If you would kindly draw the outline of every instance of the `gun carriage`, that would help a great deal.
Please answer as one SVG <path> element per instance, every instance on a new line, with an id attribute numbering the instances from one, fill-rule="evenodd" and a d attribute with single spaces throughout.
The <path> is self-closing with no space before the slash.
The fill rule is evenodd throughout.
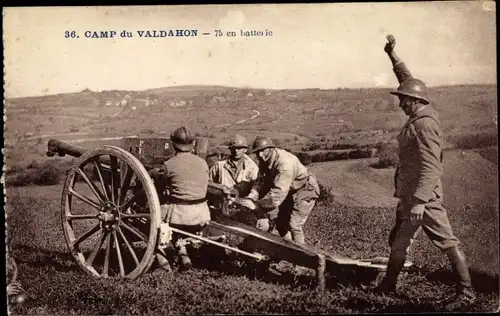
<path id="1" fill-rule="evenodd" d="M 223 186 L 215 183 L 209 183 L 207 199 L 222 201 L 211 207 L 212 219 L 208 227 L 223 233 L 215 236 L 198 234 L 170 226 L 168 222 L 162 222 L 161 210 L 160 206 L 165 198 L 161 181 L 155 178 L 153 171 L 174 154 L 171 142 L 166 138 L 149 138 L 125 137 L 120 147 L 105 145 L 91 149 L 53 139 L 48 142 L 47 156 L 72 156 L 77 158 L 73 167 L 69 170 L 63 187 L 61 205 L 61 218 L 65 239 L 69 250 L 82 269 L 94 277 L 111 277 L 135 279 L 149 270 L 153 263 L 157 246 L 170 242 L 172 233 L 178 234 L 194 243 L 210 244 L 238 254 L 257 262 L 266 263 L 283 260 L 315 270 L 319 288 L 323 289 L 325 285 L 325 273 L 337 271 L 345 267 L 353 267 L 377 271 L 385 271 L 386 265 L 363 260 L 354 260 L 307 245 L 299 245 L 268 232 L 260 231 L 250 224 L 242 222 L 229 215 L 228 209 L 237 207 L 226 196 Z M 207 139 L 196 139 L 195 154 L 207 160 L 208 144 Z M 228 236 L 239 236 L 244 242 L 234 245 L 228 242 Z"/>

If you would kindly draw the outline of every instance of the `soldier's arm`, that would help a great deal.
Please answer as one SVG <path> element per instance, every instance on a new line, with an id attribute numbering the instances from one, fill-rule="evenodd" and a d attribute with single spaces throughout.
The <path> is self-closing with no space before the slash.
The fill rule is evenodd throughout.
<path id="1" fill-rule="evenodd" d="M 276 177 L 275 177 L 273 185 L 267 194 L 261 199 L 256 202 L 264 209 L 273 209 L 281 205 L 287 196 L 291 186 L 293 182 L 293 167 L 284 165 L 280 165 L 278 173 Z"/>
<path id="2" fill-rule="evenodd" d="M 218 178 L 218 164 L 216 161 L 209 169 L 209 180 L 212 181 L 216 182 Z"/>
<path id="3" fill-rule="evenodd" d="M 245 197 L 255 201 L 257 201 L 260 195 L 259 191 L 260 192 L 263 186 L 263 177 L 258 177 L 253 183 L 249 194 Z"/>
<path id="4" fill-rule="evenodd" d="M 422 118 L 414 122 L 413 126 L 418 146 L 418 155 L 420 160 L 421 166 L 419 174 L 419 180 L 415 191 L 413 197 L 418 199 L 424 202 L 428 202 L 432 198 L 434 190 L 442 173 L 441 156 L 440 133 L 438 124 L 432 118 Z"/>
<path id="5" fill-rule="evenodd" d="M 399 84 L 401 84 L 405 81 L 409 79 L 412 79 L 413 77 L 412 75 L 406 66 L 404 62 L 400 61 L 400 62 L 396 64 L 393 66 L 393 70 L 398 80 Z"/>
<path id="6" fill-rule="evenodd" d="M 249 182 L 245 182 L 246 184 L 247 185 L 241 184 L 241 187 L 245 189 L 240 190 L 240 192 L 244 192 L 244 196 L 254 201 L 255 201 L 259 198 L 259 194 L 261 185 L 259 177 L 259 169 L 257 165 L 252 161 L 250 161 L 248 166 L 248 170 L 250 174 Z"/>
<path id="7" fill-rule="evenodd" d="M 257 180 L 259 173 L 259 169 L 257 165 L 256 164 L 252 162 L 253 164 L 251 166 L 251 181 L 254 182 Z"/>
<path id="8" fill-rule="evenodd" d="M 393 35 L 388 35 L 387 38 L 388 41 L 385 46 L 384 49 L 388 56 L 391 61 L 393 68 L 393 70 L 398 80 L 399 84 L 400 84 L 406 80 L 414 78 L 411 73 L 404 63 L 395 52 L 395 39 Z"/>

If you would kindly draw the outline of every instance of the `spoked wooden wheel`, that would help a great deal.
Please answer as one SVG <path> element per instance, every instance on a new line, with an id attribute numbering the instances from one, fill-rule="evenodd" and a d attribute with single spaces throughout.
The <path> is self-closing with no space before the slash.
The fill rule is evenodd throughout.
<path id="1" fill-rule="evenodd" d="M 120 148 L 112 146 L 105 146 L 86 152 L 78 158 L 76 165 L 69 172 L 64 185 L 62 201 L 62 221 L 66 242 L 73 256 L 81 267 L 89 274 L 99 277 L 111 277 L 135 279 L 148 269 L 153 261 L 160 222 L 160 202 L 153 182 L 147 171 L 137 158 L 130 153 Z"/>

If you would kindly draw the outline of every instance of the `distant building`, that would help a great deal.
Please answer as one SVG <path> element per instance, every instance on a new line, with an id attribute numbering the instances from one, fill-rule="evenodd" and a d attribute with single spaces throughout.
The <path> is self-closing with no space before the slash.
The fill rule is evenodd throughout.
<path id="1" fill-rule="evenodd" d="M 214 103 L 219 104 L 226 101 L 228 100 L 224 97 L 220 96 L 214 96 L 211 101 L 211 103 Z"/>
<path id="2" fill-rule="evenodd" d="M 179 101 L 174 101 L 170 103 L 170 106 L 173 107 L 181 107 L 186 106 L 187 102 L 185 100 L 181 100 Z"/>

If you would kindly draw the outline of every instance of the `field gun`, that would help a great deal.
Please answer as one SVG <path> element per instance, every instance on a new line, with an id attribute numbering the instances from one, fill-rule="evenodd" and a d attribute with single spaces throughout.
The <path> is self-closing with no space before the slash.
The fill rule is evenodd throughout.
<path id="1" fill-rule="evenodd" d="M 171 142 L 168 138 L 147 138 L 143 139 L 132 137 L 123 139 L 121 147 L 126 149 L 140 160 L 145 169 L 150 173 L 152 169 L 158 169 L 164 162 L 174 155 Z M 60 157 L 69 156 L 78 158 L 90 150 L 84 147 L 55 139 L 49 139 L 47 146 L 47 156 L 52 157 L 56 155 Z M 205 139 L 198 139 L 195 144 L 194 153 L 206 160 L 208 157 L 208 141 Z M 208 192 L 211 196 L 222 198 L 226 196 L 224 192 L 226 187 L 215 182 L 209 181 Z M 111 170 L 111 162 L 108 156 L 105 155 L 100 157 L 101 168 L 108 174 Z"/>
<path id="2" fill-rule="evenodd" d="M 227 212 L 228 200 L 224 186 L 210 182 L 206 199 L 210 202 L 214 198 L 224 203 L 211 203 L 212 215 L 208 228 L 221 232 L 226 236 L 236 236 L 244 241 L 238 245 L 231 245 L 227 243 L 228 238 L 214 239 L 210 236 L 198 235 L 172 227 L 166 229 L 170 224 L 162 221 L 161 206 L 164 196 L 158 181 L 153 179 L 151 171 L 174 154 L 170 140 L 166 138 L 148 138 L 128 137 L 123 139 L 121 147 L 105 145 L 91 149 L 53 139 L 49 140 L 47 147 L 47 156 L 72 156 L 77 158 L 73 167 L 69 170 L 64 184 L 61 203 L 61 221 L 67 245 L 73 256 L 83 270 L 96 277 L 111 277 L 135 279 L 150 269 L 154 259 L 156 250 L 166 232 L 175 233 L 202 243 L 209 243 L 254 260 L 266 263 L 283 260 L 315 270 L 320 289 L 324 288 L 325 272 L 337 272 L 346 268 L 360 268 L 372 271 L 383 271 L 387 266 L 363 260 L 354 260 L 307 245 L 300 245 L 269 232 L 259 230 L 253 225 L 237 220 Z M 206 159 L 208 151 L 208 141 L 204 139 L 196 139 L 194 153 Z"/>

